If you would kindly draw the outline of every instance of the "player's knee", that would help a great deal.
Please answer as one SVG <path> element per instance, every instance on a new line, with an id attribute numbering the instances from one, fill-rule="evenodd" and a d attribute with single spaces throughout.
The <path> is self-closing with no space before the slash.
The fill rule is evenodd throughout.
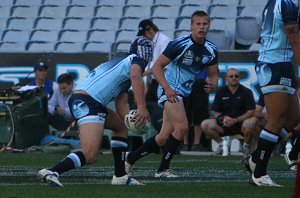
<path id="1" fill-rule="evenodd" d="M 85 160 L 86 164 L 93 164 L 97 161 L 98 157 L 98 154 L 96 154 L 92 152 L 84 152 Z"/>

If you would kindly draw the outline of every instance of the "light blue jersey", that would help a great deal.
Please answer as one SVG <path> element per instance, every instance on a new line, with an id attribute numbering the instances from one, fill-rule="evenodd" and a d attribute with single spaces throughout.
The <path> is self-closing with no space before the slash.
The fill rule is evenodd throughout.
<path id="1" fill-rule="evenodd" d="M 260 34 L 261 40 L 261 47 L 259 51 L 259 56 L 258 60 L 267 63 L 290 62 L 293 55 L 293 52 L 287 36 L 283 27 L 288 24 L 298 24 L 298 0 L 269 0 L 264 10 L 263 15 L 263 22 L 261 36 Z"/>
<path id="2" fill-rule="evenodd" d="M 130 80 L 130 70 L 132 59 L 138 55 L 133 54 L 128 56 L 124 59 L 125 58 L 119 58 L 112 60 L 100 65 L 93 70 L 80 84 L 76 86 L 75 90 L 83 90 L 87 92 L 90 96 L 102 104 L 106 105 L 119 95 L 121 93 L 128 91 L 131 85 Z"/>
<path id="3" fill-rule="evenodd" d="M 166 72 L 165 77 L 171 88 L 182 96 L 185 97 L 189 95 L 192 89 L 193 84 L 201 72 L 207 67 L 214 65 L 218 63 L 218 54 L 216 45 L 207 40 L 206 40 L 204 44 L 198 44 L 192 41 L 191 35 L 187 35 L 174 40 L 170 42 L 163 53 L 166 56 L 171 60 Z M 163 94 L 163 90 L 160 85 L 158 92 L 158 98 Z"/>
<path id="4" fill-rule="evenodd" d="M 120 57 L 107 62 L 102 64 L 97 67 L 81 82 L 75 88 L 75 90 L 83 90 L 87 92 L 90 96 L 101 104 L 106 105 L 112 101 L 118 96 L 122 93 L 127 92 L 131 86 L 130 73 L 130 69 L 132 64 L 138 64 L 143 71 L 152 57 L 152 52 L 153 46 L 152 42 L 144 37 L 140 36 L 135 38 L 132 42 L 130 47 L 129 54 L 125 57 Z"/>

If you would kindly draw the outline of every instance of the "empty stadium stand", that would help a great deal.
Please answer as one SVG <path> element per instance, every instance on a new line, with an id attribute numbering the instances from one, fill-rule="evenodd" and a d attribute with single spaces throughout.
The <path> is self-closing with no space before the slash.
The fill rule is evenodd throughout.
<path id="1" fill-rule="evenodd" d="M 230 50 L 241 49 L 237 46 L 243 45 L 243 49 L 248 49 L 250 46 L 258 41 L 260 32 L 262 12 L 267 0 L 173 0 L 171 1 L 161 0 L 54 0 L 0 0 L 0 52 L 22 51 L 35 52 L 41 51 L 46 52 L 58 51 L 62 52 L 95 51 L 111 53 L 113 44 L 115 50 L 125 51 L 136 34 L 138 29 L 138 24 L 142 19 L 151 18 L 163 32 L 173 38 L 190 33 L 190 15 L 196 10 L 204 10 L 211 16 L 211 30 L 209 33 L 208 38 L 218 46 L 220 50 Z M 254 33 L 249 34 L 250 28 Z"/>

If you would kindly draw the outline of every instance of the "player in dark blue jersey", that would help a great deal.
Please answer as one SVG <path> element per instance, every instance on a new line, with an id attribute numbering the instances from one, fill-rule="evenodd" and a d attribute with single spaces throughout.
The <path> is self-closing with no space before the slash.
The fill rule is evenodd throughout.
<path id="1" fill-rule="evenodd" d="M 244 161 L 244 166 L 248 169 L 251 174 L 251 182 L 258 186 L 271 186 L 275 187 L 280 186 L 271 180 L 267 172 L 267 166 L 272 152 L 279 139 L 279 135 L 282 128 L 286 128 L 290 132 L 299 122 L 299 104 L 296 91 L 297 87 L 297 81 L 293 65 L 291 61 L 293 54 L 299 65 L 300 62 L 300 40 L 298 23 L 299 9 L 299 1 L 293 0 L 269 0 L 263 12 L 263 16 L 262 31 L 260 36 L 262 45 L 259 51 L 258 63 L 255 68 L 261 90 L 264 95 L 265 104 L 268 115 L 268 119 L 265 128 L 261 130 L 257 149 L 249 156 Z M 296 141 L 295 146 L 299 148 L 292 157 L 296 160 L 300 147 L 300 135 L 298 131 L 294 135 Z"/>
<path id="2" fill-rule="evenodd" d="M 133 40 L 130 49 L 130 53 L 124 57 L 117 58 L 108 62 L 102 64 L 97 67 L 83 80 L 75 87 L 73 94 L 69 100 L 69 104 L 70 110 L 74 118 L 78 122 L 80 134 L 81 150 L 70 154 L 64 159 L 50 169 L 43 169 L 38 172 L 38 176 L 42 178 L 47 183 L 57 186 L 63 186 L 58 179 L 59 175 L 65 172 L 88 164 L 92 164 L 97 160 L 103 134 L 105 128 L 112 130 L 111 147 L 114 158 L 115 169 L 112 184 L 121 185 L 140 185 L 141 183 L 127 175 L 125 171 L 125 153 L 128 148 L 127 140 L 128 130 L 123 120 L 125 116 L 129 111 L 128 107 L 127 94 L 128 89 L 132 86 L 137 105 L 136 121 L 139 125 L 143 125 L 149 120 L 149 114 L 146 108 L 146 104 L 144 94 L 144 83 L 142 78 L 145 67 L 152 57 L 152 50 L 153 46 L 151 41 L 140 35 Z M 115 100 L 116 111 L 109 109 L 106 105 Z"/>
<path id="3" fill-rule="evenodd" d="M 150 153 L 156 152 L 160 147 L 164 146 L 161 163 L 154 177 L 177 177 L 177 175 L 172 173 L 169 168 L 171 160 L 184 136 L 188 131 L 188 122 L 183 102 L 183 98 L 188 96 L 191 92 L 193 84 L 199 74 L 207 67 L 209 80 L 206 89 L 214 89 L 217 87 L 218 75 L 218 52 L 216 46 L 205 38 L 210 26 L 210 20 L 208 15 L 203 11 L 197 11 L 192 14 L 191 21 L 191 27 L 192 31 L 191 35 L 184 36 L 171 41 L 155 63 L 152 69 L 154 75 L 160 85 L 158 91 L 158 102 L 164 107 L 163 114 L 163 122 L 162 127 L 158 135 L 148 139 L 142 146 L 135 151 L 127 154 L 126 165 L 127 172 L 130 172 L 135 162 L 142 157 Z M 164 74 L 164 68 L 168 65 L 166 72 Z"/>

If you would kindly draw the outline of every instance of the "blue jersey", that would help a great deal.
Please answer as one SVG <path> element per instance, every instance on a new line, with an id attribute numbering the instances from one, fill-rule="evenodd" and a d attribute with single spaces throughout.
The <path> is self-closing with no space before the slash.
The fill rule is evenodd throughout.
<path id="1" fill-rule="evenodd" d="M 293 55 L 293 52 L 287 36 L 283 27 L 288 24 L 298 24 L 298 0 L 269 0 L 264 10 L 263 15 L 263 20 L 262 31 L 260 36 L 261 38 L 261 47 L 259 51 L 259 56 L 258 60 L 263 62 L 270 63 L 286 62 L 290 62 Z"/>
<path id="2" fill-rule="evenodd" d="M 167 81 L 172 89 L 177 92 L 181 95 L 185 97 L 189 95 L 192 89 L 193 84 L 200 74 L 206 67 L 214 65 L 218 63 L 218 53 L 216 45 L 206 39 L 204 44 L 198 44 L 193 41 L 191 35 L 187 35 L 176 39 L 170 42 L 164 51 L 163 54 L 168 57 L 171 61 L 167 68 L 165 75 Z M 163 91 L 161 85 L 159 88 L 158 95 L 161 95 L 162 91 Z"/>
<path id="3" fill-rule="evenodd" d="M 137 64 L 144 70 L 148 63 L 151 59 L 153 46 L 151 41 L 143 37 L 136 37 L 132 42 L 130 49 L 130 54 L 125 57 L 120 57 L 107 62 L 102 64 L 97 67 L 84 79 L 75 87 L 75 90 L 83 90 L 87 92 L 92 98 L 104 105 L 106 105 L 113 100 L 122 93 L 127 92 L 131 85 L 130 74 L 130 69 L 132 64 Z"/>

